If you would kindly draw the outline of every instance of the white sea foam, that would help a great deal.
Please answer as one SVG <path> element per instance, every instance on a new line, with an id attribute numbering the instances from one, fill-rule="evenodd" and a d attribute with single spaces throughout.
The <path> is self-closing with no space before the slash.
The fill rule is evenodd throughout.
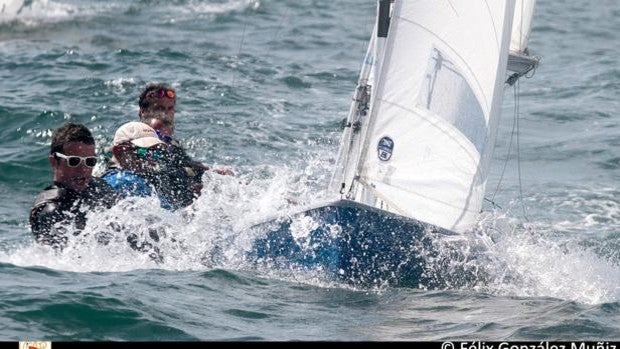
<path id="1" fill-rule="evenodd" d="M 475 286 L 476 289 L 502 295 L 548 297 L 572 300 L 589 304 L 620 301 L 620 268 L 618 263 L 582 242 L 589 237 L 578 234 L 559 234 L 554 230 L 555 224 L 548 224 L 540 222 L 515 225 L 506 218 L 505 214 L 495 213 L 486 215 L 481 221 L 477 236 L 473 237 L 471 243 L 485 246 L 474 259 L 482 271 L 483 282 Z M 605 244 L 618 244 L 613 241 L 604 241 Z M 578 228 L 571 224 L 571 230 Z M 576 226 L 581 226 L 581 222 L 577 222 Z"/>
<path id="2" fill-rule="evenodd" d="M 85 5 L 78 1 L 64 0 L 34 0 L 26 3 L 18 12 L 12 11 L 5 13 L 0 13 L 0 23 L 17 21 L 30 26 L 35 26 L 44 23 L 52 23 L 65 21 L 80 17 L 87 17 L 113 10 L 128 9 L 137 5 L 122 1 L 108 1 Z M 162 1 L 156 7 L 149 5 L 149 10 L 165 13 L 165 17 L 170 17 L 167 21 L 174 22 L 176 16 L 184 17 L 188 15 L 194 16 L 199 15 L 219 14 L 259 8 L 261 4 L 259 0 L 239 0 L 217 1 L 191 0 L 183 4 L 171 3 Z"/>
<path id="3" fill-rule="evenodd" d="M 119 272 L 137 269 L 154 268 L 173 270 L 201 270 L 219 267 L 234 269 L 244 268 L 244 254 L 251 246 L 256 236 L 248 235 L 247 227 L 255 223 L 277 215 L 293 211 L 302 205 L 322 199 L 323 191 L 311 189 L 315 186 L 317 166 L 324 169 L 326 165 L 319 165 L 314 159 L 307 165 L 313 168 L 278 168 L 267 166 L 255 168 L 237 168 L 237 176 L 224 176 L 206 172 L 204 179 L 203 195 L 188 209 L 172 212 L 160 208 L 156 198 L 133 198 L 122 201 L 113 208 L 102 213 L 88 213 L 88 224 L 80 235 L 71 237 L 69 244 L 61 253 L 47 247 L 34 244 L 0 253 L 0 261 L 23 266 L 39 266 L 76 272 Z M 148 242 L 158 249 L 164 257 L 163 263 L 154 260 L 148 255 L 153 255 L 154 249 L 145 247 L 145 253 L 136 251 L 127 244 L 127 234 L 135 234 L 139 241 Z M 157 242 L 149 236 L 149 231 L 157 231 L 160 238 Z M 104 246 L 98 242 L 103 236 L 107 242 Z"/>
<path id="4" fill-rule="evenodd" d="M 134 78 L 130 78 L 118 77 L 120 78 L 109 80 L 104 82 L 105 86 L 115 90 L 120 93 L 125 92 L 126 92 L 127 87 L 133 87 L 135 84 L 135 80 Z"/>
<path id="5" fill-rule="evenodd" d="M 150 198 L 124 201 L 103 214 L 91 214 L 85 232 L 72 239 L 68 247 L 61 253 L 45 247 L 34 245 L 23 246 L 11 252 L 0 254 L 0 261 L 25 266 L 33 265 L 78 272 L 119 272 L 140 269 L 160 268 L 170 270 L 207 270 L 213 268 L 246 269 L 244 255 L 263 233 L 246 229 L 251 225 L 278 216 L 285 217 L 305 206 L 330 199 L 321 189 L 327 181 L 331 162 L 322 160 L 328 156 L 316 156 L 285 167 L 265 166 L 236 168 L 237 176 L 223 176 L 211 173 L 205 174 L 203 194 L 189 209 L 172 213 L 160 208 L 156 199 Z M 619 244 L 613 238 L 601 241 L 603 248 L 583 243 L 592 237 L 609 232 L 604 223 L 589 224 L 590 216 L 595 214 L 606 219 L 606 224 L 616 227 L 620 225 L 617 215 L 618 205 L 613 189 L 583 191 L 579 189 L 567 195 L 550 195 L 538 198 L 543 205 L 553 204 L 562 209 L 577 210 L 582 213 L 568 216 L 583 218 L 560 224 L 563 230 L 557 231 L 558 222 L 523 222 L 510 213 L 499 211 L 483 214 L 476 230 L 457 239 L 439 239 L 433 244 L 440 252 L 439 256 L 428 256 L 427 277 L 432 277 L 434 273 L 444 281 L 444 287 L 467 289 L 507 296 L 553 297 L 591 304 L 620 301 L 620 269 L 616 260 L 601 252 L 606 248 L 614 252 Z M 322 278 L 322 271 L 270 269 L 267 263 L 260 271 L 269 276 L 327 286 L 334 285 Z M 160 250 L 165 259 L 158 263 L 149 256 L 154 250 L 146 248 L 147 253 L 137 252 L 128 246 L 126 239 L 128 233 L 137 234 L 138 240 L 148 242 Z M 307 246 L 309 232 L 316 227 L 317 221 L 300 219 L 293 222 L 291 229 L 300 246 Z M 98 244 L 102 232 L 111 236 L 107 245 Z M 156 241 L 149 237 L 150 230 L 159 232 L 160 240 Z M 119 233 L 113 226 L 124 226 Z"/>
<path id="6" fill-rule="evenodd" d="M 256 9 L 260 7 L 260 0 L 239 0 L 217 1 L 190 0 L 186 5 L 179 8 L 179 10 L 187 13 L 216 14 L 225 13 L 247 9 Z"/>
<path id="7" fill-rule="evenodd" d="M 52 23 L 66 21 L 78 17 L 90 16 L 108 7 L 107 5 L 101 5 L 86 7 L 77 6 L 64 2 L 49 0 L 35 0 L 25 4 L 18 13 L 13 14 L 9 17 L 0 17 L 0 23 L 5 22 L 17 21 L 29 26 L 35 26 L 44 23 Z"/>

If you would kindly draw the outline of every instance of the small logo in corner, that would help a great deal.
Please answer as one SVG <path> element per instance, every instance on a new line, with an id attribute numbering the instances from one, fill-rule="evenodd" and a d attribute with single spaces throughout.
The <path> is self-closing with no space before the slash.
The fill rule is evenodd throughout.
<path id="1" fill-rule="evenodd" d="M 379 140 L 377 147 L 378 157 L 381 161 L 388 161 L 391 157 L 393 152 L 394 146 L 394 141 L 389 137 L 385 136 Z"/>
<path id="2" fill-rule="evenodd" d="M 19 344 L 19 349 L 51 349 L 53 344 L 49 341 L 20 341 Z"/>

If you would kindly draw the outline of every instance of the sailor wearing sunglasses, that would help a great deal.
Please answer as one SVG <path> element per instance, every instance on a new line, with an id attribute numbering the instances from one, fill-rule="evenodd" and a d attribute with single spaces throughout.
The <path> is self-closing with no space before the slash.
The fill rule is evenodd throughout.
<path id="1" fill-rule="evenodd" d="M 77 233 L 86 226 L 86 215 L 88 211 L 104 208 L 109 208 L 116 203 L 117 197 L 113 189 L 100 179 L 92 177 L 92 171 L 98 160 L 95 154 L 95 141 L 90 131 L 84 125 L 71 123 L 67 123 L 53 133 L 50 153 L 48 157 L 53 173 L 53 185 L 47 187 L 36 199 L 30 214 L 30 221 L 31 229 L 37 241 L 44 244 L 62 248 L 68 239 L 67 229 L 73 228 Z"/>
<path id="2" fill-rule="evenodd" d="M 158 197 L 162 208 L 171 209 L 177 209 L 190 205 L 193 199 L 193 195 L 182 188 L 188 188 L 187 177 L 180 173 L 181 169 L 177 166 L 170 166 L 170 160 L 169 147 L 165 142 L 158 138 L 154 129 L 142 122 L 130 122 L 121 126 L 115 133 L 112 149 L 114 160 L 110 170 L 105 173 L 102 177 L 111 187 L 115 189 L 121 198 L 136 196 L 145 197 L 154 195 Z"/>
<path id="3" fill-rule="evenodd" d="M 140 120 L 144 122 L 146 119 L 150 119 L 155 114 L 159 114 L 161 119 L 170 123 L 174 123 L 175 110 L 176 104 L 176 90 L 167 84 L 159 83 L 151 83 L 144 88 L 140 94 L 138 104 L 139 102 L 139 112 Z"/>

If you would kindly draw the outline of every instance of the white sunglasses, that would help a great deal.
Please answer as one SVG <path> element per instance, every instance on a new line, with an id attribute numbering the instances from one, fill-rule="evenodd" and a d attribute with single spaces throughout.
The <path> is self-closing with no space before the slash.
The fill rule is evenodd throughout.
<path id="1" fill-rule="evenodd" d="M 58 152 L 55 152 L 55 156 L 62 158 L 66 160 L 69 167 L 76 167 L 80 165 L 82 162 L 85 166 L 93 168 L 97 163 L 98 159 L 98 158 L 94 156 L 85 157 L 75 156 L 68 156 Z"/>

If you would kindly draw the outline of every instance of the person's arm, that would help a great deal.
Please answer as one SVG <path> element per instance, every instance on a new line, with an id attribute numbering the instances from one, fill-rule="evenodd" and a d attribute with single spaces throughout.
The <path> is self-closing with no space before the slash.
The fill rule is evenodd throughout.
<path id="1" fill-rule="evenodd" d="M 172 140 L 170 143 L 172 149 L 172 153 L 175 160 L 180 164 L 186 167 L 190 167 L 197 173 L 198 177 L 202 177 L 203 171 L 211 171 L 221 175 L 228 175 L 233 176 L 235 175 L 231 167 L 227 166 L 219 166 L 214 168 L 209 166 L 206 164 L 193 160 L 186 152 L 178 140 Z"/>
<path id="2" fill-rule="evenodd" d="M 212 169 L 212 171 L 218 174 L 223 175 L 235 176 L 235 174 L 230 166 L 219 166 L 217 167 Z"/>
<path id="3" fill-rule="evenodd" d="M 66 231 L 61 227 L 62 223 L 66 218 L 62 212 L 58 204 L 54 202 L 48 202 L 36 206 L 32 208 L 30 216 L 30 222 L 31 230 L 37 242 L 55 247 L 62 247 L 67 241 Z"/>

